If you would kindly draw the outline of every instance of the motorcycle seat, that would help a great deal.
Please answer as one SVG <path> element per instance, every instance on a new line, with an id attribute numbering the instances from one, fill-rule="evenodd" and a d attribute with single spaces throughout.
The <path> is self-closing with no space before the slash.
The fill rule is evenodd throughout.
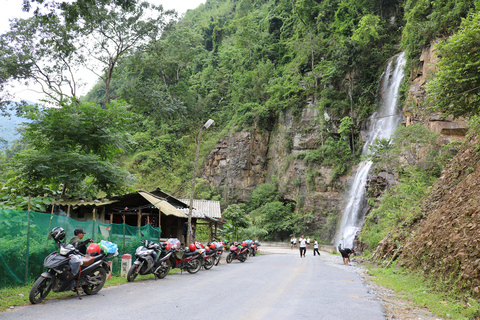
<path id="1" fill-rule="evenodd" d="M 87 267 L 94 263 L 95 261 L 95 257 L 90 255 L 86 255 L 82 257 L 82 265 L 83 267 Z"/>
<path id="2" fill-rule="evenodd" d="M 185 252 L 185 257 L 190 257 L 195 255 L 198 253 L 195 251 L 193 252 Z"/>

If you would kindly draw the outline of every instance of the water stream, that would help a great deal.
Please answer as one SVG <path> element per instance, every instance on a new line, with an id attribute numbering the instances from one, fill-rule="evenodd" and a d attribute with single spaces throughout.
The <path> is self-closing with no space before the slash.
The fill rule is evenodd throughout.
<path id="1" fill-rule="evenodd" d="M 379 92 L 379 102 L 380 106 L 379 111 L 373 114 L 370 118 L 362 153 L 369 154 L 369 146 L 375 142 L 375 139 L 390 138 L 395 131 L 398 124 L 401 118 L 401 114 L 397 109 L 397 104 L 399 88 L 403 78 L 405 62 L 404 54 L 403 52 L 391 58 L 388 64 L 380 79 Z M 352 248 L 355 235 L 363 226 L 366 207 L 365 197 L 367 176 L 372 165 L 372 161 L 362 161 L 358 166 L 354 180 L 349 190 L 347 197 L 346 206 L 342 215 L 341 223 L 335 240 L 335 244 L 341 243 L 343 248 Z"/>

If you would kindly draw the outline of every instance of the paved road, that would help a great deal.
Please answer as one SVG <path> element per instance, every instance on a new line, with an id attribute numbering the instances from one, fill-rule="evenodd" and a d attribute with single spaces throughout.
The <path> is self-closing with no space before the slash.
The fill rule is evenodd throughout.
<path id="1" fill-rule="evenodd" d="M 313 257 L 311 251 L 307 252 L 307 258 L 300 258 L 296 250 L 289 250 L 274 248 L 262 248 L 267 254 L 249 258 L 244 264 L 235 259 L 229 266 L 225 262 L 207 271 L 203 270 L 193 275 L 187 273 L 172 275 L 168 275 L 165 279 L 140 281 L 119 286 L 102 289 L 99 294 L 92 296 L 82 296 L 81 300 L 73 296 L 65 300 L 49 301 L 44 304 L 21 307 L 0 314 L 0 319 L 105 319 L 222 319 L 326 319 L 339 320 L 344 319 L 367 320 L 385 319 L 384 310 L 380 302 L 367 288 L 356 273 L 351 271 L 356 267 L 344 267 L 340 257 L 330 257 L 324 252 L 321 257 Z"/>

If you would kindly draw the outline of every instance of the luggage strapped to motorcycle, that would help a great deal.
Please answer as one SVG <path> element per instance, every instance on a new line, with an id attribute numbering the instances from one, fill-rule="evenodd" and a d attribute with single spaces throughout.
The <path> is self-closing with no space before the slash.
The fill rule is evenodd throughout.
<path id="1" fill-rule="evenodd" d="M 182 260 L 183 260 L 183 258 L 185 254 L 185 250 L 176 250 L 175 253 L 177 259 Z"/>

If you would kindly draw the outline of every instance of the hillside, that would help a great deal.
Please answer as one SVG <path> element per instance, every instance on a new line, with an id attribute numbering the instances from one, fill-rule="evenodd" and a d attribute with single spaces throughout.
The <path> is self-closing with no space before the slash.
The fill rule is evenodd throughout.
<path id="1" fill-rule="evenodd" d="M 381 241 L 373 256 L 380 261 L 398 260 L 397 265 L 403 266 L 420 271 L 430 278 L 436 279 L 439 287 L 445 285 L 458 289 L 465 294 L 471 294 L 477 298 L 480 298 L 480 252 L 478 248 L 480 237 L 479 227 L 480 221 L 480 209 L 478 195 L 480 191 L 480 156 L 478 152 L 479 136 L 471 138 L 467 144 L 447 166 L 427 197 L 420 203 L 418 213 L 409 218 L 399 227 Z"/>

